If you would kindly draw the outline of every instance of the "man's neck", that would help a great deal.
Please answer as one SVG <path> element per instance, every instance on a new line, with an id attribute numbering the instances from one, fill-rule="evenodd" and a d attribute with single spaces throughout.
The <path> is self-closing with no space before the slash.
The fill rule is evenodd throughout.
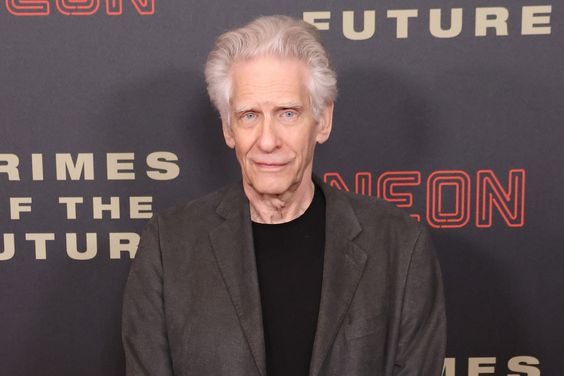
<path id="1" fill-rule="evenodd" d="M 280 195 L 276 195 L 262 194 L 256 191 L 251 187 L 244 184 L 245 195 L 249 198 L 251 219 L 254 222 L 269 224 L 275 224 L 288 222 L 300 216 L 307 210 L 313 199 L 315 188 L 313 181 L 310 177 L 304 177 L 298 188 L 292 191 L 288 191 Z"/>

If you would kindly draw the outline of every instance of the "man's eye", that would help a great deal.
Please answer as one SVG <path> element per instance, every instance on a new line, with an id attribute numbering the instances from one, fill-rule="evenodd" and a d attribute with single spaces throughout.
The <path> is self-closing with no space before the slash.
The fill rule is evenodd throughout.
<path id="1" fill-rule="evenodd" d="M 287 110 L 282 112 L 282 117 L 287 119 L 291 119 L 295 117 L 296 115 L 295 111 Z"/>
<path id="2" fill-rule="evenodd" d="M 246 112 L 248 113 L 244 113 L 242 117 L 245 120 L 254 120 L 256 118 L 256 114 L 252 112 Z"/>

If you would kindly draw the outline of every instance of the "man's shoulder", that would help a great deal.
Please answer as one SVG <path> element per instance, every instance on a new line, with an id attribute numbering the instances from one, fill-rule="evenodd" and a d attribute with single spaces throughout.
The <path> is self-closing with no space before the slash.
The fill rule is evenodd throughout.
<path id="1" fill-rule="evenodd" d="M 405 209 L 399 208 L 394 204 L 377 197 L 359 194 L 330 187 L 327 187 L 337 196 L 349 203 L 355 213 L 358 220 L 363 228 L 372 228 L 391 231 L 400 232 L 406 235 L 411 233 L 416 234 L 423 230 L 424 226 L 411 216 Z"/>
<path id="2" fill-rule="evenodd" d="M 425 225 L 419 222 L 406 211 L 383 199 L 372 196 L 361 195 L 349 192 L 342 191 L 331 195 L 342 200 L 346 200 L 354 212 L 360 226 L 361 230 L 355 241 L 360 247 L 378 260 L 385 263 L 391 263 L 403 268 L 408 264 L 415 246 L 420 238 L 428 236 L 428 230 Z"/>
<path id="3" fill-rule="evenodd" d="M 223 186 L 216 190 L 183 203 L 180 203 L 165 209 L 155 214 L 154 219 L 159 222 L 159 226 L 176 226 L 188 223 L 192 224 L 197 223 L 204 225 L 208 223 L 217 223 L 218 216 L 216 210 L 228 191 L 232 189 L 238 183 L 234 182 Z"/>

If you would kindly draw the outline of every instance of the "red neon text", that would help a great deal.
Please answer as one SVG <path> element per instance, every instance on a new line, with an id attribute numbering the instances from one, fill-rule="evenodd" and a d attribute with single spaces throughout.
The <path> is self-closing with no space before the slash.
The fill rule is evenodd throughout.
<path id="1" fill-rule="evenodd" d="M 51 8 L 56 9 L 58 13 L 70 16 L 87 16 L 99 12 L 101 0 L 54 0 L 55 5 L 53 6 L 50 0 L 5 0 L 6 9 L 13 15 L 18 16 L 47 16 L 51 14 Z M 151 15 L 155 14 L 155 0 L 129 0 L 139 15 Z M 105 0 L 105 12 L 109 15 L 121 15 L 123 12 L 123 0 Z"/>
<path id="2" fill-rule="evenodd" d="M 525 215 L 525 169 L 510 169 L 507 175 L 507 184 L 502 184 L 492 170 L 480 170 L 476 172 L 474 184 L 469 173 L 459 170 L 446 170 L 434 171 L 426 177 L 425 208 L 425 218 L 430 226 L 436 228 L 459 228 L 467 226 L 473 214 L 475 219 L 474 223 L 476 227 L 483 228 L 492 227 L 494 213 L 509 227 L 523 227 Z M 388 171 L 379 175 L 376 181 L 376 196 L 399 207 L 407 209 L 413 208 L 414 200 L 414 190 L 422 185 L 421 171 Z M 372 172 L 356 172 L 354 182 L 354 193 L 364 195 L 373 196 L 372 183 L 374 179 Z M 324 181 L 331 186 L 342 190 L 351 191 L 339 172 L 326 172 L 324 176 Z M 420 221 L 422 215 L 414 213 L 410 215 Z M 473 188 L 475 193 L 475 204 L 471 202 Z"/>

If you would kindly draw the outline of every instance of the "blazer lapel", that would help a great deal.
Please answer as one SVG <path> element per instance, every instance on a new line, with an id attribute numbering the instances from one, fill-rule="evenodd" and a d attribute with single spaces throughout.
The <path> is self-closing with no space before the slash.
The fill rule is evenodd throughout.
<path id="1" fill-rule="evenodd" d="M 309 375 L 318 376 L 350 304 L 363 272 L 367 257 L 366 253 L 352 241 L 361 231 L 361 227 L 355 214 L 345 196 L 324 184 L 317 175 L 312 175 L 315 182 L 321 186 L 326 200 L 326 231 L 321 298 Z M 260 294 L 253 243 L 249 204 L 240 181 L 229 188 L 217 209 L 217 213 L 224 218 L 224 222 L 210 232 L 210 239 L 219 267 L 259 373 L 262 376 L 266 376 L 266 360 Z"/>
<path id="2" fill-rule="evenodd" d="M 224 218 L 224 222 L 210 232 L 210 238 L 216 258 L 246 339 L 260 375 L 266 376 L 266 367 L 264 337 L 263 328 L 260 295 L 253 244 L 249 205 L 242 186 L 242 181 L 229 187 L 216 212 Z"/>
<path id="3" fill-rule="evenodd" d="M 326 232 L 321 299 L 317 325 L 309 374 L 311 376 L 319 376 L 323 363 L 331 347 L 354 295 L 363 272 L 367 257 L 366 253 L 351 240 L 361 232 L 361 227 L 353 210 L 343 194 L 335 191 L 323 183 L 318 176 L 313 175 L 313 179 L 321 186 L 326 199 Z"/>

